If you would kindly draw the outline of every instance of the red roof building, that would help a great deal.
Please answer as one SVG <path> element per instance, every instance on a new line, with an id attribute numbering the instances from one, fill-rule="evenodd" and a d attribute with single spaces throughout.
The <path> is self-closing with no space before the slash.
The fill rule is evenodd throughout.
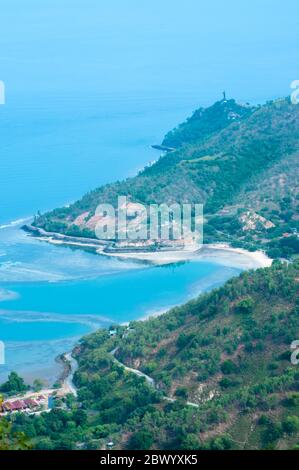
<path id="1" fill-rule="evenodd" d="M 33 408 L 39 405 L 38 404 L 35 400 L 34 400 L 30 398 L 24 400 L 26 407 Z"/>
<path id="2" fill-rule="evenodd" d="M 26 408 L 26 403 L 25 405 L 24 401 L 21 400 L 17 400 L 15 401 L 11 403 L 10 403 L 12 411 L 16 411 L 21 410 Z"/>

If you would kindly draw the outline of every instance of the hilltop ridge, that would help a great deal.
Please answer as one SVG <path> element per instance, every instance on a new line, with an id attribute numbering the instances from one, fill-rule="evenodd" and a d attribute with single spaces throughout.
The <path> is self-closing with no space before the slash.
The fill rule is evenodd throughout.
<path id="1" fill-rule="evenodd" d="M 217 101 L 211 106 L 207 108 L 199 108 L 183 123 L 176 128 L 167 133 L 162 143 L 162 145 L 174 148 L 178 148 L 187 143 L 191 143 L 197 141 L 210 137 L 213 133 L 218 132 L 228 126 L 234 121 L 238 121 L 249 116 L 256 108 L 249 105 L 250 104 L 243 105 L 239 104 L 233 99 L 228 100 L 224 97 L 221 101 Z"/>

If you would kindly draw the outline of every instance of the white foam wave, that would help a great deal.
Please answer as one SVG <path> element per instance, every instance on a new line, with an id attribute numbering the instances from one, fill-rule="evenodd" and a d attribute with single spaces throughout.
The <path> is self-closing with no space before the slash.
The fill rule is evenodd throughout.
<path id="1" fill-rule="evenodd" d="M 17 219 L 6 224 L 0 225 L 0 229 L 4 229 L 14 227 L 25 223 L 31 220 L 33 218 L 31 217 L 25 217 L 27 218 L 23 218 Z"/>

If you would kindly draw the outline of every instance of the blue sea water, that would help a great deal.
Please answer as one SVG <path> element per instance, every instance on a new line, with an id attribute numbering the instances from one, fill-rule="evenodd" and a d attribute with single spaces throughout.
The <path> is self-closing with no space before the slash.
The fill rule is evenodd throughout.
<path id="1" fill-rule="evenodd" d="M 123 272 L 98 277 L 94 279 L 84 280 L 63 281 L 54 283 L 42 282 L 11 284 L 6 285 L 8 291 L 16 293 L 16 299 L 1 302 L 1 307 L 22 312 L 23 320 L 26 320 L 26 312 L 37 312 L 44 314 L 51 312 L 65 317 L 72 316 L 87 316 L 88 320 L 98 318 L 107 323 L 121 323 L 145 316 L 157 309 L 165 309 L 170 306 L 178 304 L 199 291 L 203 280 L 208 284 L 212 285 L 238 271 L 211 263 L 202 261 L 164 267 L 128 269 Z"/>
<path id="2" fill-rule="evenodd" d="M 22 221 L 36 213 L 69 203 L 94 187 L 136 174 L 143 166 L 160 155 L 149 146 L 161 142 L 165 133 L 187 117 L 196 107 L 210 104 L 222 96 L 222 90 L 242 101 L 259 102 L 288 94 L 290 82 L 297 78 L 297 46 L 298 18 L 293 13 L 298 5 L 292 0 L 284 2 L 252 0 L 247 6 L 233 0 L 207 2 L 170 0 L 145 2 L 114 0 L 110 2 L 59 0 L 48 2 L 11 0 L 0 7 L 0 79 L 6 83 L 6 104 L 0 107 L 0 338 L 6 345 L 6 365 L 0 365 L 0 382 L 14 369 L 29 379 L 40 377 L 54 382 L 58 368 L 53 359 L 60 353 L 69 350 L 80 336 L 98 327 L 142 317 L 182 302 L 238 273 L 240 269 L 226 267 L 209 260 L 161 268 L 153 268 L 93 255 L 82 251 L 48 245 L 28 237 L 20 228 Z"/>
<path id="3" fill-rule="evenodd" d="M 26 321 L 23 316 L 22 321 L 18 321 L 16 316 L 13 323 L 13 330 L 12 328 L 11 321 L 1 318 L 1 337 L 3 342 L 17 341 L 22 342 L 25 338 L 27 342 L 36 341 L 49 341 L 58 340 L 67 337 L 80 335 L 82 336 L 89 331 L 88 326 L 85 326 L 78 323 L 72 323 L 50 320 L 49 322 L 45 321 L 36 321 L 30 320 Z"/>
<path id="4" fill-rule="evenodd" d="M 100 327 L 108 327 L 116 323 L 124 323 L 159 313 L 188 300 L 202 292 L 222 284 L 226 280 L 239 273 L 242 267 L 222 265 L 214 259 L 205 259 L 159 267 L 124 261 L 97 255 L 80 250 L 51 245 L 45 242 L 41 242 L 22 231 L 19 225 L 0 228 L 0 330 L 1 340 L 5 343 L 6 363 L 0 367 L 0 379 L 4 380 L 10 370 L 16 370 L 29 380 L 38 377 L 52 383 L 57 376 L 59 366 L 55 362 L 55 356 L 69 350 L 81 336 Z"/>

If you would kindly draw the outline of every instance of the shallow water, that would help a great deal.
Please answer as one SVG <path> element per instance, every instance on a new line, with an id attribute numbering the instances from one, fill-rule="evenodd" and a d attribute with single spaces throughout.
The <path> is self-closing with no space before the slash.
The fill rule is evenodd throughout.
<path id="1" fill-rule="evenodd" d="M 54 246 L 37 240 L 29 236 L 16 227 L 9 227 L 0 229 L 0 242 L 2 249 L 0 268 L 1 283 L 0 312 L 0 336 L 6 347 L 6 364 L 0 368 L 0 380 L 4 378 L 10 370 L 17 370 L 26 377 L 31 378 L 37 375 L 41 378 L 53 381 L 58 367 L 54 360 L 57 355 L 71 348 L 81 335 L 100 327 L 108 327 L 114 323 L 122 323 L 141 318 L 164 311 L 193 297 L 201 292 L 221 284 L 230 277 L 239 273 L 241 269 L 223 266 L 214 261 L 201 260 L 160 267 L 153 267 L 138 263 L 121 261 L 78 250 Z"/>

